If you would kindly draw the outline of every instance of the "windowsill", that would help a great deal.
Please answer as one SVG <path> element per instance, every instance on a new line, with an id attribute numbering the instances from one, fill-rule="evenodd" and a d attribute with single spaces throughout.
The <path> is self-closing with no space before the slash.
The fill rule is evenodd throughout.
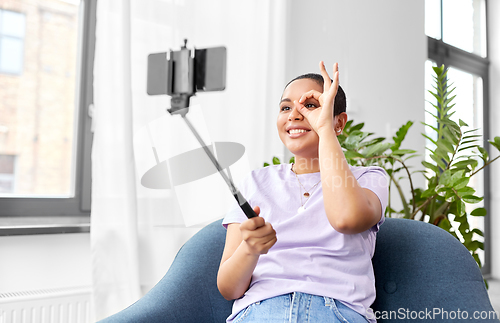
<path id="1" fill-rule="evenodd" d="M 86 233 L 90 232 L 90 216 L 54 216 L 52 217 L 0 217 L 0 236 L 23 235 L 46 234 L 75 233 Z"/>

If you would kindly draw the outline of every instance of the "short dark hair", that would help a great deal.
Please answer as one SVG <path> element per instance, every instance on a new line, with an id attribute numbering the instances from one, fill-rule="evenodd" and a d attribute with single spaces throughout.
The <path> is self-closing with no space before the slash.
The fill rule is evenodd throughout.
<path id="1" fill-rule="evenodd" d="M 336 96 L 334 102 L 334 117 L 346 111 L 346 96 L 344 91 L 339 84 Z M 324 80 L 322 75 L 315 73 L 308 73 L 299 76 L 295 78 L 288 82 L 285 88 L 291 83 L 296 80 L 303 79 L 309 79 L 314 81 L 318 83 L 322 88 L 324 85 Z"/>

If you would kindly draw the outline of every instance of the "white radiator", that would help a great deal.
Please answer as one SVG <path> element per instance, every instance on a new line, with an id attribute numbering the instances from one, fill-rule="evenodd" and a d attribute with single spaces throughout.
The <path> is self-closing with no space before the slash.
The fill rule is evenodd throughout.
<path id="1" fill-rule="evenodd" d="M 90 322 L 90 301 L 91 291 L 90 287 L 73 287 L 69 288 L 49 289 L 23 292 L 5 293 L 0 293 L 0 323 L 85 323 Z"/>

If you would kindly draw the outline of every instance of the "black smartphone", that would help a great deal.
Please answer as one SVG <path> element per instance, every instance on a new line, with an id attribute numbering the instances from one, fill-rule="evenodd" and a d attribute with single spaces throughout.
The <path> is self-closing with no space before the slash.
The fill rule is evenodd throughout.
<path id="1" fill-rule="evenodd" d="M 162 53 L 156 53 L 148 55 L 147 93 L 150 95 L 160 95 L 191 94 L 202 91 L 221 91 L 225 89 L 226 83 L 226 47 L 212 47 L 214 48 L 195 49 L 193 57 L 192 50 L 185 48 L 178 51 L 173 51 Z"/>

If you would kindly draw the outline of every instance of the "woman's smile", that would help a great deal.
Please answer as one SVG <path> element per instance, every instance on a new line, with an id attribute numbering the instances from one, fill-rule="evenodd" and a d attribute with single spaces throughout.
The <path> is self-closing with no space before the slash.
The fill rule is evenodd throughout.
<path id="1" fill-rule="evenodd" d="M 293 139 L 298 138 L 299 138 L 308 134 L 311 130 L 300 126 L 288 126 L 286 132 L 287 132 L 289 137 Z"/>

